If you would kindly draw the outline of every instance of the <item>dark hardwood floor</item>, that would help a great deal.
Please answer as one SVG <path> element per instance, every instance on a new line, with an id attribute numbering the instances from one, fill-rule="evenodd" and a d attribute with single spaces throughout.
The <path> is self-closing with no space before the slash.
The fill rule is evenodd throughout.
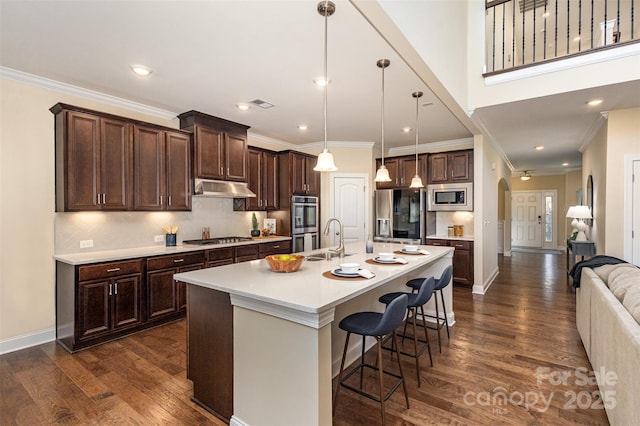
<path id="1" fill-rule="evenodd" d="M 457 321 L 448 340 L 444 336 L 442 353 L 439 353 L 435 331 L 429 331 L 435 366 L 429 367 L 426 352 L 421 363 L 422 386 L 418 389 L 414 361 L 407 357 L 401 357 L 408 384 L 411 409 L 406 409 L 400 388 L 387 403 L 387 424 L 398 425 L 459 424 L 480 425 L 509 424 L 608 424 L 604 410 L 598 408 L 597 386 L 590 384 L 579 386 L 583 375 L 591 369 L 575 326 L 575 296 L 566 282 L 564 256 L 555 254 L 514 253 L 512 258 L 499 258 L 500 274 L 485 296 L 473 295 L 468 288 L 454 287 L 454 309 Z M 78 424 L 173 424 L 224 424 L 190 401 L 191 385 L 185 374 L 185 321 L 179 321 L 71 355 L 54 342 L 0 356 L 0 425 Z M 379 404 L 343 389 L 340 394 L 334 424 L 339 425 L 368 425 L 380 423 Z M 376 380 L 372 378 L 367 382 L 375 392 Z M 393 362 L 387 352 L 384 363 Z M 367 355 L 374 361 L 373 352 Z"/>

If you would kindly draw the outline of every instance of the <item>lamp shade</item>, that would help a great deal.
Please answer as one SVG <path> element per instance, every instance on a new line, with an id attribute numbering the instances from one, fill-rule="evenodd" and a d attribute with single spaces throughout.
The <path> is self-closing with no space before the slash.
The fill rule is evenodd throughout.
<path id="1" fill-rule="evenodd" d="M 566 217 L 567 218 L 573 218 L 577 217 L 574 215 L 576 214 L 575 211 L 577 206 L 570 206 L 567 212 Z"/>
<path id="2" fill-rule="evenodd" d="M 336 167 L 334 162 L 333 155 L 325 148 L 322 153 L 319 154 L 318 158 L 317 163 L 313 170 L 316 171 L 326 172 L 337 171 L 337 167 Z"/>
<path id="3" fill-rule="evenodd" d="M 391 180 L 388 169 L 383 165 L 381 165 L 377 171 L 376 176 L 374 180 L 376 182 L 390 182 Z"/>
<path id="4" fill-rule="evenodd" d="M 590 210 L 588 206 L 580 205 L 578 206 L 574 206 L 575 208 L 572 213 L 573 214 L 572 218 L 583 219 L 592 219 L 592 216 Z"/>

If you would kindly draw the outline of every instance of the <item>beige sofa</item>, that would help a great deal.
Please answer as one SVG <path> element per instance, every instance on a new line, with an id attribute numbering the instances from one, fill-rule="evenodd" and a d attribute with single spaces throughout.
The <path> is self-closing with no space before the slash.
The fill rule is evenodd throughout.
<path id="1" fill-rule="evenodd" d="M 579 286 L 576 290 L 576 319 L 577 327 L 593 369 L 597 374 L 598 385 L 609 421 L 613 425 L 640 425 L 640 269 L 628 264 L 602 266 L 594 269 L 583 268 Z"/>

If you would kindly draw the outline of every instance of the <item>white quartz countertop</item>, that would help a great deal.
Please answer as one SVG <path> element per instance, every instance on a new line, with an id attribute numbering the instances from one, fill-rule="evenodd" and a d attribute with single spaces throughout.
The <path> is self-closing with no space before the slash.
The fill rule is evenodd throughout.
<path id="1" fill-rule="evenodd" d="M 455 237 L 457 236 L 438 235 L 429 235 L 425 238 L 430 239 L 434 239 L 451 240 L 470 241 L 474 241 L 474 236 L 472 235 L 466 235 Z"/>
<path id="2" fill-rule="evenodd" d="M 330 261 L 325 260 L 311 261 L 305 259 L 298 271 L 293 273 L 278 273 L 271 271 L 266 260 L 258 260 L 182 273 L 174 275 L 173 279 L 229 293 L 233 296 L 240 296 L 261 303 L 275 305 L 296 311 L 317 314 L 410 272 L 421 268 L 443 257 L 451 257 L 454 249 L 450 247 L 434 246 L 419 246 L 428 251 L 430 255 L 397 255 L 407 260 L 408 264 L 376 265 L 365 263 L 366 259 L 373 259 L 380 252 L 391 252 L 401 249 L 400 245 L 388 243 L 374 243 L 374 253 L 366 255 L 364 243 L 346 244 L 346 254 L 352 254 L 342 259 L 334 258 Z M 342 262 L 353 262 L 360 263 L 361 267 L 374 273 L 376 277 L 369 279 L 337 280 L 324 277 L 322 273 L 338 268 Z M 323 252 L 324 250 L 302 253 L 306 255 Z"/>
<path id="3" fill-rule="evenodd" d="M 167 247 L 163 245 L 100 251 L 53 255 L 55 260 L 73 265 L 78 265 L 108 261 L 112 261 L 140 257 L 147 257 L 161 255 L 167 255 L 218 248 L 246 245 L 260 243 L 264 243 L 291 240 L 291 237 L 281 236 L 273 236 L 269 237 L 261 237 L 248 241 L 233 243 L 218 244 L 198 245 L 179 245 L 172 247 Z"/>

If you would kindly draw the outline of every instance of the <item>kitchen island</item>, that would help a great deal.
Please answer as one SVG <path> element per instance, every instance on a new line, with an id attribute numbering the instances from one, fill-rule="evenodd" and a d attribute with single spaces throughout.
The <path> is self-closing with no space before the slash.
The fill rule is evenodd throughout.
<path id="1" fill-rule="evenodd" d="M 365 254 L 364 242 L 346 246 L 347 257 L 343 259 L 305 261 L 298 272 L 288 274 L 271 272 L 265 259 L 177 274 L 173 278 L 188 284 L 187 330 L 188 366 L 187 377 L 194 382 L 194 400 L 233 425 L 330 425 L 332 421 L 332 377 L 337 374 L 345 335 L 337 326 L 340 320 L 351 313 L 366 310 L 383 311 L 385 306 L 377 301 L 379 296 L 390 291 L 409 291 L 404 282 L 417 277 L 439 276 L 447 265 L 451 265 L 453 247 L 422 246 L 430 255 L 398 255 L 407 260 L 406 264 L 369 264 L 378 252 L 398 251 L 402 245 L 377 242 L 374 247 L 374 254 Z M 337 280 L 327 273 L 345 261 L 358 263 L 376 275 L 370 279 Z M 450 285 L 445 290 L 448 311 L 447 320 L 453 325 L 454 319 Z M 349 350 L 349 363 L 359 356 L 361 339 L 355 339 Z M 432 299 L 425 309 L 425 313 L 435 313 Z"/>

